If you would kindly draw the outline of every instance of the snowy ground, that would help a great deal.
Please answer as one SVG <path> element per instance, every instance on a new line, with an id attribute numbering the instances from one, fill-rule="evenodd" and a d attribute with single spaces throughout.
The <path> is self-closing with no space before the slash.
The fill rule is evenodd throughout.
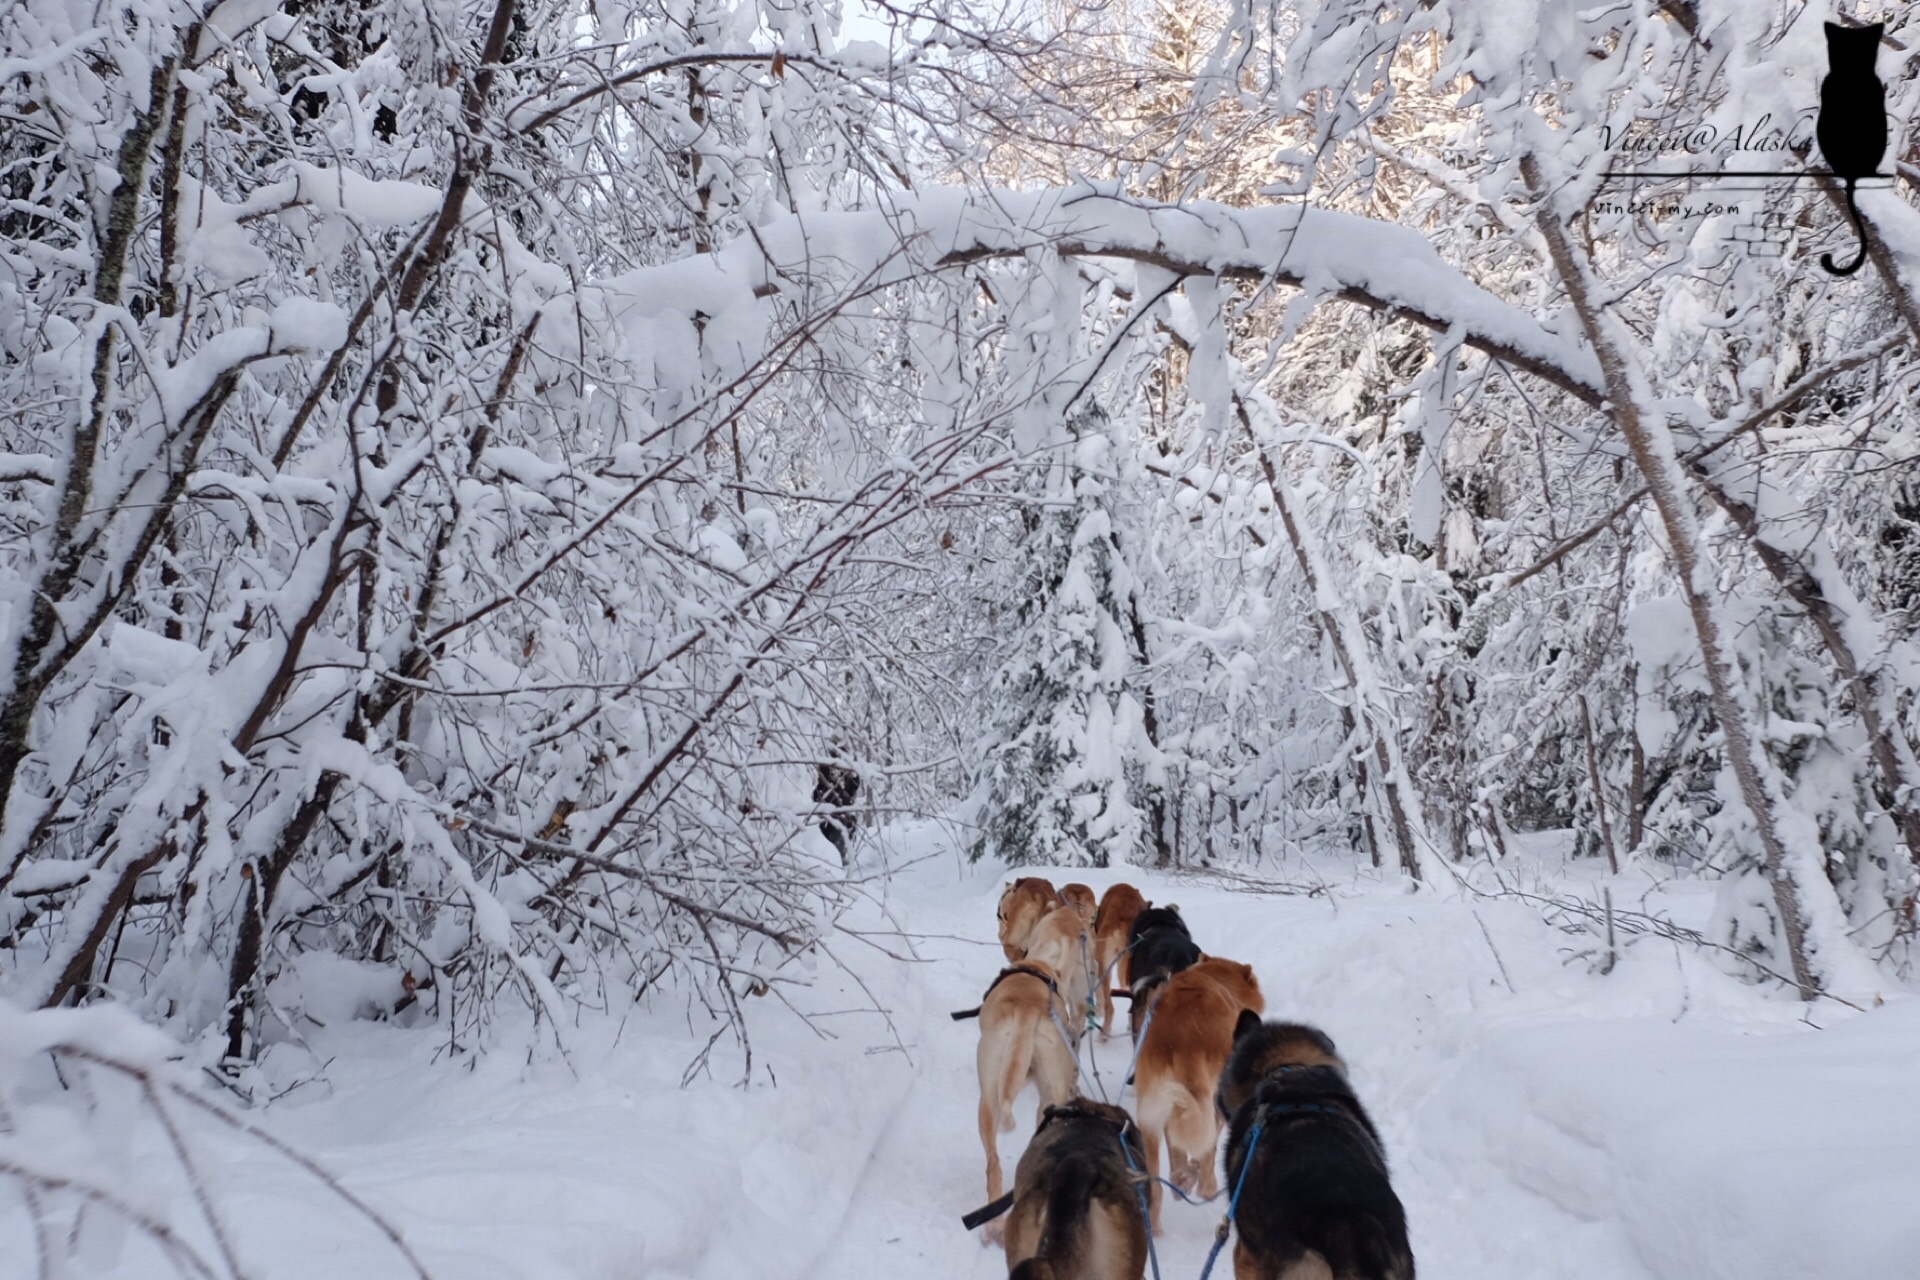
<path id="1" fill-rule="evenodd" d="M 1385 1138 L 1423 1279 L 1910 1278 L 1920 1266 L 1920 999 L 1887 986 L 1884 1005 L 1862 1014 L 1829 1002 L 1810 1009 L 1726 977 L 1709 958 L 1650 937 L 1627 948 L 1610 976 L 1564 954 L 1594 944 L 1550 926 L 1523 901 L 1420 893 L 1346 873 L 1329 881 L 1294 863 L 1272 873 L 1319 894 L 1255 894 L 1212 880 L 1129 875 L 1153 901 L 1178 903 L 1204 950 L 1253 964 L 1273 1015 L 1313 1021 L 1335 1038 Z M 786 993 L 810 1024 L 773 996 L 748 1002 L 755 1030 L 752 1085 L 736 1088 L 742 1058 L 730 1039 L 714 1046 L 711 1075 L 679 1084 L 710 1030 L 671 1001 L 615 1025 L 576 1028 L 568 1060 L 500 1054 L 450 1066 L 430 1036 L 371 1024 L 332 1024 L 311 1041 L 327 1072 L 264 1111 L 267 1126 L 304 1148 L 395 1221 L 439 1280 L 683 1280 L 1004 1276 L 1004 1258 L 961 1229 L 958 1216 L 985 1198 L 975 1121 L 974 1024 L 950 1021 L 948 1011 L 973 1005 L 1001 962 L 992 934 L 997 871 L 961 867 L 935 826 L 896 830 L 887 860 L 921 859 L 877 883 L 855 927 L 912 932 L 919 962 L 903 963 L 848 937 L 834 947 L 860 981 L 823 962 L 816 987 Z M 198 1137 L 253 1276 L 374 1280 L 408 1273 L 390 1246 L 314 1192 L 312 1181 L 252 1143 Z M 1218 1211 L 1170 1203 L 1159 1261 L 1168 1280 L 1197 1276 Z M 1614 882 L 1617 903 L 1702 922 L 1711 886 L 1656 886 L 1644 875 Z M 106 1234 L 87 1245 L 77 1275 L 148 1275 L 152 1259 Z M 1510 885 L 1593 894 L 1595 883 L 1546 859 L 1508 871 Z M 0 1207 L 0 1278 L 31 1274 L 23 1213 Z M 1100 1082 L 1118 1094 L 1127 1058 L 1124 1035 L 1094 1053 Z M 1010 1163 L 1025 1140 L 1018 1132 L 1001 1140 Z M 166 1160 L 137 1139 L 129 1158 Z M 296 1049 L 275 1069 L 302 1075 Z M 1114 873 L 1074 874 L 1101 889 Z"/>

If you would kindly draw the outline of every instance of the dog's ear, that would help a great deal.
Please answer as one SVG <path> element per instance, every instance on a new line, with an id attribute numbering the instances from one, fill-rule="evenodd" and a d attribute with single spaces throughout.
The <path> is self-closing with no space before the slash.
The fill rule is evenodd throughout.
<path id="1" fill-rule="evenodd" d="M 1259 1028 L 1262 1024 L 1261 1016 L 1251 1009 L 1243 1009 L 1240 1014 L 1235 1026 L 1233 1036 L 1233 1043 L 1238 1044 L 1243 1038 Z"/>

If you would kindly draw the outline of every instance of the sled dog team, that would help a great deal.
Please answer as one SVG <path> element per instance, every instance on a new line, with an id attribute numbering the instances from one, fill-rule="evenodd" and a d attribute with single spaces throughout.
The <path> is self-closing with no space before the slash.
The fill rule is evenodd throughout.
<path id="1" fill-rule="evenodd" d="M 1328 1037 L 1310 1026 L 1262 1020 L 1265 999 L 1250 966 L 1201 952 L 1176 906 L 1154 907 L 1131 885 L 1115 883 L 1097 903 L 1090 887 L 1025 876 L 1005 887 L 998 905 L 998 939 L 1008 961 L 977 1007 L 953 1017 L 978 1017 L 979 1134 L 986 1154 L 987 1206 L 963 1219 L 1006 1247 L 1010 1280 L 1142 1280 L 1161 1221 L 1161 1150 L 1168 1151 L 1169 1182 L 1185 1196 L 1210 1199 L 1223 1191 L 1214 1160 L 1223 1126 L 1227 1134 L 1221 1242 L 1233 1229 L 1235 1280 L 1414 1280 L 1403 1207 L 1391 1188 L 1379 1135 L 1347 1082 L 1346 1068 Z M 1127 1000 L 1134 1048 L 1133 1111 L 1082 1096 L 1076 1086 L 1079 1040 L 1097 1021 L 1103 1038 L 1111 1033 L 1115 995 Z M 995 1137 L 1014 1128 L 1013 1102 L 1030 1080 L 1041 1095 L 1038 1122 L 1007 1195 Z"/>

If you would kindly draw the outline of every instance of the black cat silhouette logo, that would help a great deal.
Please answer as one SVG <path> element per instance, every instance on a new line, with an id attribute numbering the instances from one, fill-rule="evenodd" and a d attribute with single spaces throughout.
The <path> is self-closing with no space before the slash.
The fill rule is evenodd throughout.
<path id="1" fill-rule="evenodd" d="M 1853 276 L 1867 260 L 1870 236 L 1857 204 L 1857 188 L 1869 179 L 1891 183 L 1892 176 L 1878 172 L 1890 144 L 1885 87 L 1877 75 L 1876 62 L 1885 24 L 1847 26 L 1825 22 L 1829 69 L 1820 84 L 1818 117 L 1813 136 L 1827 167 L 1755 169 L 1709 168 L 1677 170 L 1642 168 L 1604 171 L 1602 179 L 1658 184 L 1710 182 L 1781 193 L 1781 186 L 1809 179 L 1843 182 L 1845 210 L 1857 240 L 1857 251 L 1842 265 L 1829 253 L 1821 255 L 1823 269 L 1837 277 Z M 1646 134 L 1634 129 L 1615 138 L 1609 130 L 1604 144 L 1610 151 L 1643 158 L 1676 152 L 1789 153 L 1781 158 L 1806 157 L 1811 150 L 1802 125 L 1762 135 L 1772 117 L 1722 133 L 1705 124 Z M 1744 215 L 1748 221 L 1735 227 L 1732 240 L 1759 256 L 1781 256 L 1794 231 L 1778 196 L 1762 196 L 1757 204 L 1724 204 L 1668 194 L 1642 200 L 1596 202 L 1595 213 L 1648 212 L 1657 217 L 1695 213 Z"/>
<path id="2" fill-rule="evenodd" d="M 1822 82 L 1816 136 L 1819 147 L 1833 174 L 1846 182 L 1847 208 L 1860 242 L 1859 251 L 1849 265 L 1836 266 L 1831 254 L 1823 254 L 1821 261 L 1825 269 L 1836 276 L 1851 276 L 1863 263 L 1867 254 L 1866 230 L 1857 209 L 1855 193 L 1859 179 L 1875 176 L 1888 142 L 1884 85 L 1876 76 L 1875 65 L 1883 24 L 1847 28 L 1828 22 L 1824 24 L 1829 56 L 1829 73 Z"/>

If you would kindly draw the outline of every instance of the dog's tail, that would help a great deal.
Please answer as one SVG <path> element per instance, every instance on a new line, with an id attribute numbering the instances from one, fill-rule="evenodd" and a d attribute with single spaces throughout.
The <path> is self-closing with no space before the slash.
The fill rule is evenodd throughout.
<path id="1" fill-rule="evenodd" d="M 1164 1076 L 1150 1084 L 1149 1091 L 1136 1097 L 1134 1111 L 1136 1121 L 1140 1126 L 1164 1132 L 1179 1114 L 1197 1105 L 1192 1094 L 1184 1084 L 1175 1078 Z"/>
<path id="2" fill-rule="evenodd" d="M 1000 1132 L 1008 1132 L 1014 1128 L 1013 1105 L 1031 1073 L 1035 1048 L 1036 1025 L 1032 1019 L 1022 1018 L 1015 1027 L 1009 1044 L 998 1096 L 995 1100 Z"/>
<path id="3" fill-rule="evenodd" d="M 1092 1186 L 1098 1170 L 1081 1157 L 1068 1156 L 1054 1172 L 1048 1192 L 1044 1223 L 1035 1254 L 1011 1270 L 1008 1280 L 1056 1280 L 1058 1273 L 1053 1258 L 1071 1259 L 1084 1252 L 1083 1241 L 1088 1225 Z"/>
<path id="4" fill-rule="evenodd" d="M 1356 1218 L 1331 1224 L 1322 1248 L 1325 1252 L 1345 1260 L 1345 1269 L 1338 1274 L 1353 1276 L 1362 1280 L 1414 1280 L 1414 1261 L 1406 1242 L 1404 1227 L 1371 1214 L 1364 1214 Z"/>

